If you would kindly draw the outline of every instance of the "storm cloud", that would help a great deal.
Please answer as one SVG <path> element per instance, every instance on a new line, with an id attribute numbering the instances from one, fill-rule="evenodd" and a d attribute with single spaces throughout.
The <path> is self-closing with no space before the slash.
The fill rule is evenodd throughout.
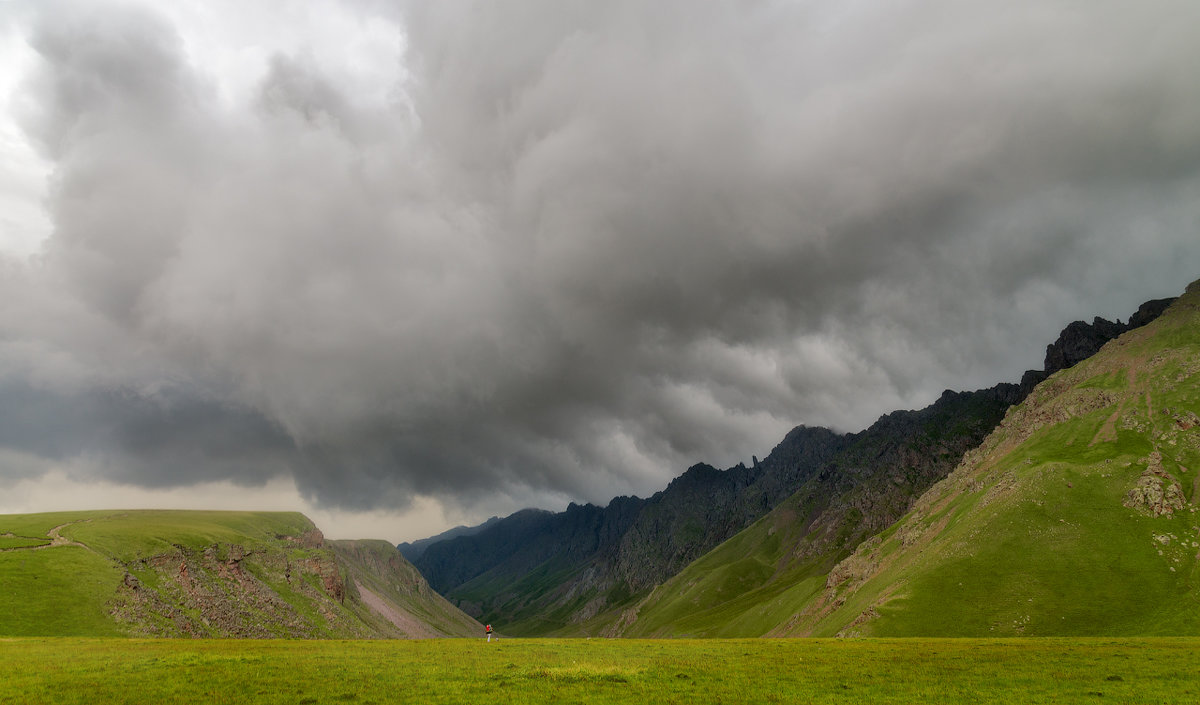
<path id="1" fill-rule="evenodd" d="M 799 422 L 857 431 L 888 410 L 929 404 L 943 388 L 973 388 L 1016 379 L 1073 318 L 1126 317 L 1144 300 L 1177 294 L 1200 273 L 1200 6 L 1188 0 L 1069 2 L 543 1 L 279 3 L 273 14 L 219 1 L 159 9 L 155 3 L 35 2 L 5 8 L 3 41 L 21 44 L 31 57 L 4 104 L 10 120 L 46 166 L 47 237 L 35 256 L 0 263 L 0 435 L 9 479 L 67 466 L 74 474 L 153 488 L 224 479 L 251 486 L 285 475 L 318 504 L 354 509 L 402 508 L 416 495 L 466 507 L 497 493 L 517 504 L 652 492 L 694 461 L 728 464 L 761 455 Z"/>

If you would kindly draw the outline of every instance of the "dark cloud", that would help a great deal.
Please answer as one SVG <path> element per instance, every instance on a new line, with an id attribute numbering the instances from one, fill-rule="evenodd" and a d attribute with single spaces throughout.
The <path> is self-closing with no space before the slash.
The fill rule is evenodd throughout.
<path id="1" fill-rule="evenodd" d="M 300 461 L 290 438 L 260 414 L 252 410 L 227 406 L 224 402 L 165 392 L 140 394 L 129 389 L 92 389 L 68 394 L 10 380 L 0 389 L 0 447 L 21 449 L 58 463 L 71 462 L 82 480 L 103 478 L 146 487 L 159 487 L 219 480 L 254 485 L 284 473 Z"/>
<path id="2" fill-rule="evenodd" d="M 27 29 L 41 62 L 25 85 L 23 123 L 54 169 L 49 207 L 55 230 L 38 261 L 7 266 L 0 326 L 0 418 L 16 419 L 1 438 L 9 449 L 50 459 L 85 458 L 90 473 L 154 487 L 223 478 L 252 483 L 286 472 L 316 501 L 343 507 L 399 506 L 418 493 L 470 504 L 484 494 L 601 500 L 618 493 L 652 491 L 691 462 L 731 463 L 764 452 L 797 422 L 858 429 L 889 409 L 927 404 L 941 391 L 1017 379 L 1065 323 L 1085 316 L 1125 317 L 1144 299 L 1175 294 L 1200 271 L 1195 245 L 1200 213 L 1200 9 L 1181 1 L 1057 3 L 574 2 L 528 0 L 500 5 L 482 2 L 345 5 L 357 23 L 379 22 L 409 47 L 403 65 L 342 65 L 317 52 L 282 52 L 265 61 L 249 94 L 231 97 L 182 27 L 148 10 L 96 3 L 47 3 Z"/>

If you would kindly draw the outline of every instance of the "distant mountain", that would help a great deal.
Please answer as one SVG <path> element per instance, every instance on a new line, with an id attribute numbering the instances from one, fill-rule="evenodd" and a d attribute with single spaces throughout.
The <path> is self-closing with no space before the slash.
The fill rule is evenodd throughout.
<path id="1" fill-rule="evenodd" d="M 1151 302 L 1130 324 L 1073 324 L 1047 352 L 1047 366 L 1062 366 L 1009 411 L 979 447 L 969 450 L 955 469 L 908 508 L 890 504 L 886 480 L 906 464 L 886 461 L 823 510 L 811 510 L 822 491 L 804 488 L 751 527 L 687 567 L 638 604 L 594 620 L 590 629 L 612 635 L 641 636 L 881 635 L 990 636 L 1029 634 L 1199 634 L 1199 525 L 1193 504 L 1200 482 L 1188 478 L 1200 465 L 1200 324 L 1200 282 L 1177 302 Z M 1104 344 L 1096 334 L 1122 336 Z M 947 429 L 945 417 L 929 427 Z"/>
<path id="2" fill-rule="evenodd" d="M 460 525 L 434 536 L 410 542 L 400 543 L 396 547 L 409 562 L 414 561 L 421 556 L 429 545 L 461 536 L 467 536 L 472 535 L 490 527 L 501 519 L 493 516 L 482 524 L 471 526 Z"/>
<path id="3" fill-rule="evenodd" d="M 768 612 L 766 624 L 740 613 L 735 620 L 725 618 L 731 601 L 740 606 L 757 590 L 766 592 L 751 600 L 757 612 L 761 596 L 789 598 L 783 594 L 822 576 L 864 540 L 886 528 L 905 513 L 924 490 L 950 472 L 969 449 L 976 447 L 1001 420 L 1007 407 L 1025 392 L 1017 385 L 999 385 L 994 388 L 972 392 L 946 392 L 933 405 L 919 411 L 893 411 L 862 432 L 846 435 L 847 447 L 804 479 L 794 493 L 761 519 L 682 570 L 635 606 L 602 616 L 582 626 L 581 632 L 636 636 L 759 636 L 775 625 L 773 612 Z"/>
<path id="4" fill-rule="evenodd" d="M 392 545 L 383 541 L 327 541 L 307 517 L 297 513 L 247 512 L 149 511 L 100 511 L 0 516 L 0 592 L 4 597 L 4 609 L 0 611 L 0 636 L 140 636 L 238 638 L 408 638 L 479 635 L 483 627 L 439 596 Z"/>
<path id="5" fill-rule="evenodd" d="M 415 562 L 432 586 L 472 616 L 503 625 L 512 634 L 654 632 L 655 628 L 630 627 L 637 610 L 630 612 L 652 589 L 773 510 L 789 517 L 788 529 L 805 537 L 796 557 L 813 576 L 822 575 L 860 543 L 900 518 L 924 490 L 951 471 L 968 450 L 978 445 L 999 422 L 1008 407 L 1019 402 L 1043 379 L 1093 353 L 1106 341 L 1154 319 L 1173 300 L 1167 299 L 1144 304 L 1127 325 L 1098 318 L 1091 324 L 1073 322 L 1047 350 L 1045 370 L 1027 372 L 1019 384 L 1004 384 L 974 392 L 948 392 L 925 410 L 892 412 L 861 433 L 841 435 L 827 429 L 797 427 L 762 462 L 721 471 L 704 464 L 694 466 L 650 499 L 617 498 L 606 507 L 573 505 L 561 513 L 527 510 L 491 523 L 474 533 L 428 544 Z M 749 578 L 737 574 L 736 581 L 723 584 L 722 593 L 736 594 Z"/>
<path id="6" fill-rule="evenodd" d="M 831 457 L 842 444 L 839 435 L 825 429 L 799 428 L 792 431 L 765 460 L 751 468 L 740 465 L 723 472 L 706 465 L 696 465 L 651 498 L 617 497 L 605 507 L 573 504 L 563 513 L 527 509 L 501 520 L 483 531 L 430 545 L 415 564 L 433 586 L 469 614 L 502 625 L 510 633 L 520 635 L 539 634 L 569 626 L 645 591 L 748 524 L 787 495 L 796 482 L 796 474 Z"/>

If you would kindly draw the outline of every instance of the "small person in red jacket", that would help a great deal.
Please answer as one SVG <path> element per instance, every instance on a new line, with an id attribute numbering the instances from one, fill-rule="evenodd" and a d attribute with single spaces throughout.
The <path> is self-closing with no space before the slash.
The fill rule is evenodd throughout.
<path id="1" fill-rule="evenodd" d="M 487 640 L 490 644 L 492 633 L 492 627 L 489 623 L 485 626 L 485 630 L 487 635 Z"/>

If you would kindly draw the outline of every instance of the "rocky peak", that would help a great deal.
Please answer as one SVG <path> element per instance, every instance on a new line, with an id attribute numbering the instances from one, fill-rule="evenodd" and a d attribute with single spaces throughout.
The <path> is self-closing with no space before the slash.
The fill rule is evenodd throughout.
<path id="1" fill-rule="evenodd" d="M 1123 324 L 1096 317 L 1090 325 L 1082 321 L 1074 321 L 1066 327 L 1055 342 L 1047 346 L 1044 366 L 1047 371 L 1066 369 L 1092 356 L 1106 343 L 1122 334 L 1128 328 Z"/>
<path id="2" fill-rule="evenodd" d="M 1075 321 L 1066 327 L 1055 342 L 1047 346 L 1044 369 L 1047 376 L 1060 370 L 1069 368 L 1090 357 L 1100 350 L 1103 345 L 1128 331 L 1146 325 L 1157 318 L 1174 302 L 1176 298 L 1165 298 L 1146 302 L 1131 316 L 1128 323 L 1114 322 L 1096 316 L 1091 324 L 1082 321 Z"/>
<path id="3" fill-rule="evenodd" d="M 1156 319 L 1164 313 L 1168 307 L 1176 301 L 1176 298 L 1164 298 L 1149 301 L 1141 305 L 1136 313 L 1131 316 L 1128 325 L 1128 329 L 1134 329 L 1145 325 Z"/>

